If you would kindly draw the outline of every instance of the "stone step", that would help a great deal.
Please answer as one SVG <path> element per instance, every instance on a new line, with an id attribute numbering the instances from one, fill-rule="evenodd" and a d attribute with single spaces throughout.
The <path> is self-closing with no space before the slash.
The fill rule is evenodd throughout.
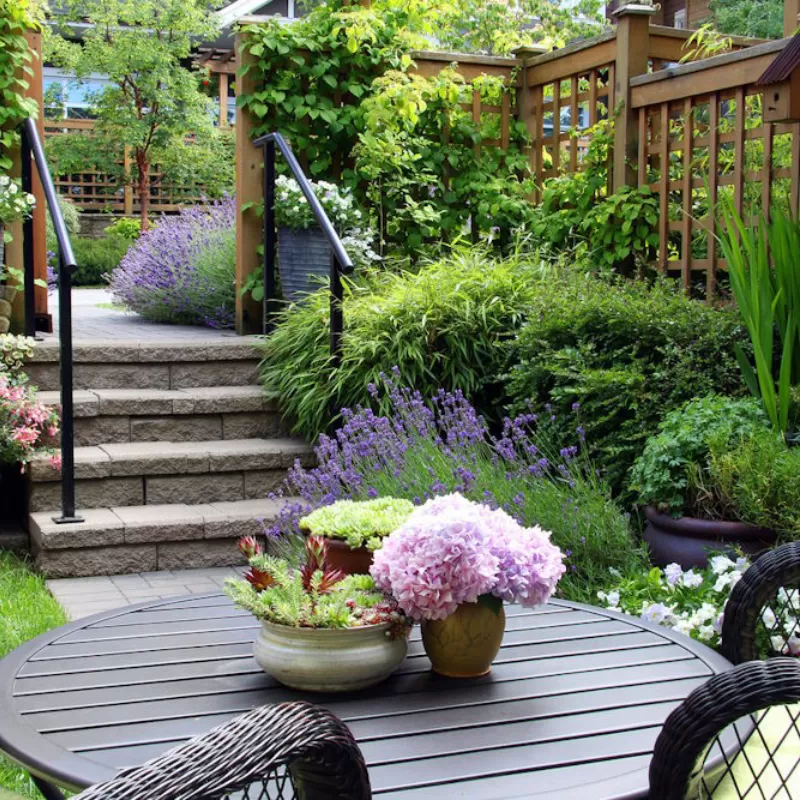
<path id="1" fill-rule="evenodd" d="M 265 497 L 280 486 L 288 470 L 298 458 L 306 466 L 313 464 L 313 451 L 306 443 L 293 439 L 243 439 L 197 442 L 139 442 L 80 447 L 75 448 L 76 503 L 79 508 L 101 508 L 179 503 L 194 505 L 212 502 L 235 501 Z M 60 505 L 60 472 L 53 467 L 46 456 L 32 461 L 29 472 L 29 511 L 34 512 L 56 510 Z"/>
<path id="2" fill-rule="evenodd" d="M 51 513 L 32 513 L 29 517 L 31 546 L 38 568 L 50 577 L 75 577 L 238 565 L 245 562 L 236 545 L 237 540 L 244 535 L 262 536 L 266 524 L 275 519 L 284 501 L 259 499 L 197 505 L 177 504 L 129 506 L 80 510 L 85 522 L 70 524 L 58 524 Z"/>
<path id="3" fill-rule="evenodd" d="M 143 389 L 110 389 L 78 390 L 74 392 L 75 443 L 78 447 L 118 443 L 154 441 L 199 441 L 278 437 L 286 434 L 276 403 L 265 398 L 259 386 L 224 386 L 173 390 Z M 56 391 L 41 391 L 38 396 L 46 405 L 57 406 L 60 402 L 60 393 Z"/>
<path id="4" fill-rule="evenodd" d="M 217 341 L 201 343 L 164 341 L 158 343 L 120 342 L 110 345 L 88 341 L 75 341 L 73 350 L 74 370 L 73 388 L 77 390 L 88 389 L 142 389 L 173 390 L 199 387 L 248 386 L 256 384 L 260 355 L 257 347 L 258 337 L 232 337 Z M 52 339 L 37 346 L 26 367 L 31 383 L 44 391 L 56 390 L 60 387 L 58 343 Z"/>

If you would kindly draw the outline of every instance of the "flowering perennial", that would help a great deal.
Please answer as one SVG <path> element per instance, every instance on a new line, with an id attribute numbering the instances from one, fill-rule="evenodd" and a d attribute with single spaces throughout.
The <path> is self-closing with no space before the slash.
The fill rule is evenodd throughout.
<path id="1" fill-rule="evenodd" d="M 657 568 L 636 578 L 622 580 L 616 588 L 609 592 L 600 591 L 597 596 L 609 609 L 626 613 L 684 634 L 714 647 L 719 647 L 725 606 L 731 591 L 751 564 L 744 556 L 734 560 L 724 555 L 710 557 L 708 566 L 705 570 L 690 569 L 684 571 L 678 563 L 670 564 L 662 570 Z M 769 645 L 776 654 L 800 656 L 800 592 L 780 589 L 776 603 L 777 613 L 771 608 L 765 608 L 762 613 L 763 629 L 758 634 L 769 638 Z"/>
<path id="2" fill-rule="evenodd" d="M 394 596 L 403 610 L 414 620 L 434 620 L 447 618 L 461 603 L 472 603 L 487 594 L 528 607 L 539 605 L 548 600 L 565 570 L 562 551 L 550 542 L 550 534 L 539 527 L 524 528 L 504 511 L 469 501 L 458 493 L 431 500 L 415 510 L 406 522 L 386 539 L 382 549 L 376 552 L 371 572 L 379 589 Z"/>
<path id="3" fill-rule="evenodd" d="M 9 176 L 0 174 L 0 226 L 25 218 L 31 213 L 36 201 L 34 196 L 22 191 L 20 181 L 12 180 Z"/>
<path id="4" fill-rule="evenodd" d="M 58 417 L 55 411 L 47 407 L 37 400 L 35 390 L 22 384 L 18 385 L 7 375 L 0 373 L 0 464 L 21 464 L 23 469 L 39 452 L 47 451 L 46 438 L 52 439 L 58 432 Z M 54 466 L 59 467 L 60 463 L 58 457 L 54 456 Z"/>

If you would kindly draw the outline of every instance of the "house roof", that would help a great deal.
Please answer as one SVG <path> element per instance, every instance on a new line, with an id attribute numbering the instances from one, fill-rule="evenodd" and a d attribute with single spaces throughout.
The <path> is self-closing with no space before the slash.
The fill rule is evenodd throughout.
<path id="1" fill-rule="evenodd" d="M 216 12 L 222 27 L 226 28 L 232 25 L 244 16 L 253 14 L 262 7 L 268 4 L 269 0 L 236 0 L 223 7 Z"/>
<path id="2" fill-rule="evenodd" d="M 772 63 L 758 80 L 756 85 L 770 85 L 785 82 L 790 78 L 794 70 L 800 66 L 800 32 L 789 39 L 786 45 Z"/>

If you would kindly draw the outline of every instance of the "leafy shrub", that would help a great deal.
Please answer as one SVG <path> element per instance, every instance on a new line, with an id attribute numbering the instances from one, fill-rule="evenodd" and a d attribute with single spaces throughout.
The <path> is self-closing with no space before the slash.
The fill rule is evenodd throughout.
<path id="1" fill-rule="evenodd" d="M 630 536 L 627 520 L 588 460 L 572 414 L 567 423 L 577 444 L 560 448 L 553 439 L 553 422 L 526 415 L 507 421 L 500 434 L 494 437 L 461 392 L 430 391 L 427 397 L 416 391 L 396 387 L 391 379 L 386 379 L 386 393 L 369 386 L 376 402 L 387 410 L 384 417 L 363 408 L 342 412 L 345 421 L 333 439 L 323 435 L 315 450 L 318 466 L 308 471 L 298 465 L 291 471 L 282 494 L 300 500 L 286 502 L 276 523 L 266 531 L 271 541 L 298 539 L 299 521 L 311 510 L 343 499 L 364 500 L 374 497 L 400 497 L 419 505 L 431 497 L 459 492 L 468 499 L 503 509 L 526 527 L 538 525 L 552 532 L 552 541 L 565 552 L 567 569 L 559 590 L 567 597 L 591 602 L 595 591 L 607 585 L 609 567 L 629 574 L 644 567 L 643 555 Z"/>
<path id="2" fill-rule="evenodd" d="M 231 327 L 234 321 L 235 301 L 235 201 L 229 197 L 208 206 L 185 209 L 176 216 L 166 218 L 133 245 L 112 277 L 110 290 L 118 300 L 147 319 L 178 324 L 198 324 L 213 327 Z"/>
<path id="3" fill-rule="evenodd" d="M 73 286 L 83 286 L 102 285 L 113 274 L 128 251 L 130 243 L 118 237 L 107 237 L 103 238 L 75 238 L 72 242 L 77 268 L 73 275 Z"/>
<path id="4" fill-rule="evenodd" d="M 123 217 L 117 220 L 104 231 L 107 236 L 116 237 L 131 243 L 137 240 L 141 233 L 141 220 L 132 218 Z"/>
<path id="5" fill-rule="evenodd" d="M 532 405 L 538 409 L 548 402 L 563 413 L 577 403 L 593 455 L 617 490 L 624 486 L 626 472 L 665 413 L 696 396 L 716 392 L 735 395 L 744 391 L 734 351 L 736 342 L 748 343 L 735 309 L 714 309 L 680 295 L 666 282 L 650 287 L 641 282 L 608 282 L 572 273 L 538 284 L 529 302 L 525 322 L 510 349 L 510 368 L 506 385 L 512 413 L 520 413 Z"/>
<path id="6" fill-rule="evenodd" d="M 631 487 L 638 492 L 641 501 L 677 515 L 684 514 L 701 517 L 720 518 L 720 511 L 708 486 L 708 468 L 712 450 L 719 456 L 765 428 L 767 424 L 766 415 L 753 398 L 735 399 L 717 396 L 709 396 L 693 400 L 666 415 L 657 434 L 650 438 L 631 472 Z"/>
<path id="7" fill-rule="evenodd" d="M 405 381 L 429 395 L 441 387 L 461 390 L 498 418 L 503 395 L 499 376 L 504 372 L 506 353 L 502 346 L 524 322 L 526 309 L 549 272 L 538 259 L 516 257 L 494 261 L 476 249 L 459 252 L 423 266 L 418 273 L 385 271 L 371 273 L 366 283 L 349 287 L 344 300 L 345 329 L 342 366 L 334 372 L 329 361 L 329 292 L 316 292 L 303 305 L 290 307 L 264 345 L 261 377 L 268 392 L 277 396 L 298 432 L 313 440 L 328 425 L 330 408 L 350 407 L 368 401 L 366 385 L 380 382 L 380 376 L 398 366 Z"/>

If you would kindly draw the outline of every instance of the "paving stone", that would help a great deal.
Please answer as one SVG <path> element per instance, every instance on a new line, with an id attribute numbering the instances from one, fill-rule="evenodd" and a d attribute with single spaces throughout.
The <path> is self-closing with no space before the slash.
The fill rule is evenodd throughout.
<path id="1" fill-rule="evenodd" d="M 74 387 L 81 389 L 129 389 L 133 388 L 152 389 L 170 389 L 170 366 L 165 364 L 76 364 L 74 372 Z"/>
<path id="2" fill-rule="evenodd" d="M 204 517 L 191 506 L 180 503 L 180 505 L 151 505 L 120 507 L 113 509 L 113 513 L 124 523 L 124 540 L 129 543 L 191 540 L 202 539 L 204 534 Z"/>
<path id="3" fill-rule="evenodd" d="M 78 418 L 93 417 L 97 415 L 99 406 L 97 396 L 92 392 L 88 390 L 77 390 L 73 392 L 73 398 L 74 416 Z M 44 404 L 50 407 L 60 406 L 61 400 L 61 396 L 60 391 L 55 390 L 53 391 L 39 391 L 38 396 L 39 400 Z"/>
<path id="4" fill-rule="evenodd" d="M 76 447 L 94 446 L 106 443 L 123 443 L 131 441 L 131 424 L 129 418 L 124 417 L 95 416 L 87 418 L 78 418 L 75 422 L 75 435 L 74 442 Z"/>
<path id="5" fill-rule="evenodd" d="M 116 444 L 103 445 L 102 450 L 110 457 L 110 471 L 113 476 L 181 474 L 190 474 L 207 472 L 209 468 L 208 443 L 178 442 L 133 442 L 126 444 Z"/>
<path id="6" fill-rule="evenodd" d="M 277 410 L 274 402 L 266 399 L 260 386 L 254 385 L 246 386 L 230 386 L 198 387 L 179 389 L 174 392 L 175 398 L 173 405 L 174 413 L 179 414 L 231 413 L 256 412 L 264 410 Z"/>
<path id="7" fill-rule="evenodd" d="M 59 524 L 53 521 L 52 515 L 46 512 L 31 514 L 29 518 L 29 529 L 34 550 L 44 549 L 49 550 L 55 549 L 96 547 L 117 545 L 124 543 L 123 522 L 112 510 L 101 508 L 90 508 L 79 512 L 85 521 L 78 523 Z"/>
<path id="8" fill-rule="evenodd" d="M 239 551 L 235 540 L 205 540 L 201 542 L 169 543 L 158 545 L 158 567 L 174 570 L 197 567 L 225 566 L 245 563 L 245 559 Z"/>
<path id="9" fill-rule="evenodd" d="M 98 401 L 99 413 L 105 415 L 124 415 L 128 416 L 141 415 L 171 414 L 175 397 L 175 393 L 165 389 L 101 389 L 94 391 Z"/>
<path id="10" fill-rule="evenodd" d="M 123 599 L 118 603 L 90 603 L 78 605 L 71 605 L 67 610 L 67 614 L 71 621 L 75 621 L 120 608 L 128 605 Z"/>
<path id="11" fill-rule="evenodd" d="M 175 441 L 208 441 L 222 438 L 222 417 L 218 415 L 172 415 L 165 417 L 136 417 L 130 420 L 130 441 L 134 442 Z"/>
<path id="12" fill-rule="evenodd" d="M 81 480 L 76 483 L 76 503 L 79 509 L 86 508 L 108 508 L 117 506 L 144 505 L 144 480 L 140 477 L 110 478 L 95 480 Z M 61 482 L 30 483 L 29 498 L 29 508 L 30 512 L 49 511 L 56 512 L 61 506 Z"/>
<path id="13" fill-rule="evenodd" d="M 257 363 L 246 361 L 231 361 L 229 362 L 208 362 L 193 364 L 174 364 L 169 366 L 170 376 L 169 388 L 178 389 L 195 387 L 232 386 L 250 386 L 258 384 L 258 372 Z"/>
<path id="14" fill-rule="evenodd" d="M 101 575 L 133 573 L 157 568 L 157 545 L 123 545 L 112 547 L 84 548 L 68 550 L 42 550 L 36 556 L 35 562 L 38 569 L 49 577 L 97 576 Z"/>
<path id="15" fill-rule="evenodd" d="M 111 576 L 109 580 L 121 591 L 126 594 L 131 591 L 135 591 L 139 589 L 145 590 L 149 590 L 149 584 L 142 578 L 140 574 L 131 575 Z"/>
<path id="16" fill-rule="evenodd" d="M 240 500 L 244 498 L 244 473 L 225 473 L 223 474 L 208 474 L 181 476 L 147 477 L 145 483 L 147 504 L 185 503 L 195 505 L 210 502 Z"/>

